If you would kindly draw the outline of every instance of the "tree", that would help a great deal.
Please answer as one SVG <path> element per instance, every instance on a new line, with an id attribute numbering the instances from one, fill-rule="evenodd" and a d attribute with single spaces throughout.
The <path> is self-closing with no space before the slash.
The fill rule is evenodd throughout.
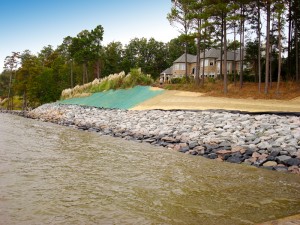
<path id="1" fill-rule="evenodd" d="M 12 88 L 13 76 L 13 72 L 14 74 L 16 70 L 19 62 L 18 63 L 19 56 L 19 52 L 12 52 L 12 55 L 5 58 L 4 65 L 5 69 L 9 70 L 10 72 L 9 84 L 8 91 L 8 102 L 7 109 L 9 110 L 13 110 L 13 94 L 11 97 Z"/>
<path id="2" fill-rule="evenodd" d="M 265 80 L 265 94 L 269 93 L 268 92 L 269 73 L 270 59 L 270 20 L 271 10 L 270 12 L 271 4 L 271 0 L 266 0 L 267 16 L 267 21 L 266 32 L 267 36 L 266 45 L 266 59 Z"/>
<path id="3" fill-rule="evenodd" d="M 278 32 L 278 68 L 277 85 L 277 89 L 276 91 L 278 95 L 279 93 L 279 88 L 281 76 L 281 68 L 282 60 L 281 56 L 282 50 L 282 42 L 281 44 L 282 38 L 282 17 L 284 9 L 284 3 L 280 1 L 277 1 L 275 5 L 275 13 L 277 18 Z"/>
<path id="4" fill-rule="evenodd" d="M 97 26 L 97 27 L 90 32 L 91 45 L 93 57 L 94 57 L 94 60 L 96 60 L 96 78 L 100 79 L 100 62 L 101 52 L 102 45 L 101 47 L 101 42 L 103 39 L 104 30 L 102 26 L 100 25 Z"/>
<path id="5" fill-rule="evenodd" d="M 192 21 L 189 17 L 189 12 L 190 14 L 191 10 L 190 6 L 193 0 L 172 0 L 173 6 L 170 13 L 167 15 L 167 19 L 170 21 L 171 25 L 175 25 L 173 24 L 176 23 L 180 25 L 182 27 L 178 30 L 184 35 L 185 41 L 185 52 L 184 50 L 185 56 L 185 76 L 187 80 L 187 73 L 188 75 L 187 68 L 187 55 L 188 41 L 187 41 L 189 37 L 188 36 L 191 26 Z"/>
<path id="6" fill-rule="evenodd" d="M 123 70 L 122 65 L 122 61 L 123 47 L 121 43 L 119 42 L 111 42 L 105 47 L 104 48 L 104 65 L 103 74 L 104 76 L 108 76 L 108 75 L 121 72 Z"/>
<path id="7" fill-rule="evenodd" d="M 64 57 L 67 62 L 70 66 L 70 87 L 73 88 L 74 86 L 73 64 L 73 59 L 71 55 L 71 48 L 70 50 L 72 43 L 72 37 L 68 36 L 64 38 L 63 42 L 59 47 L 58 45 L 58 50 L 62 56 L 63 57 Z"/>
<path id="8" fill-rule="evenodd" d="M 167 62 L 168 66 L 171 66 L 175 60 L 181 56 L 185 51 L 185 44 L 184 44 L 186 39 L 185 39 L 184 35 L 180 35 L 176 38 L 172 39 L 168 42 L 166 48 L 167 46 L 168 51 L 167 58 Z M 197 53 L 197 48 L 195 44 L 194 37 L 193 39 L 192 37 L 187 39 L 188 42 L 187 47 L 188 45 L 187 52 L 190 54 L 196 55 Z"/>
<path id="9" fill-rule="evenodd" d="M 135 38 L 131 40 L 129 44 L 125 46 L 123 58 L 123 68 L 125 72 L 129 72 L 131 68 L 141 68 L 144 73 L 151 74 L 155 79 L 168 65 L 167 60 L 168 50 L 167 45 L 161 42 L 159 42 L 152 38 L 148 40 L 145 38 Z"/>
<path id="10" fill-rule="evenodd" d="M 43 68 L 44 67 L 48 67 L 51 62 L 50 56 L 51 56 L 54 51 L 51 45 L 50 45 L 43 47 L 43 48 L 38 55 L 39 59 L 41 60 Z"/>

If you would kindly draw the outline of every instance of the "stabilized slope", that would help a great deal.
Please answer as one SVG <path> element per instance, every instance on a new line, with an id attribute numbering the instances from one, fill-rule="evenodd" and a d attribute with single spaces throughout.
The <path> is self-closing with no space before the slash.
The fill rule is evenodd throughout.
<path id="1" fill-rule="evenodd" d="M 154 89 L 148 86 L 137 86 L 131 89 L 127 89 L 111 90 L 92 94 L 91 96 L 79 98 L 74 98 L 61 101 L 60 103 L 65 104 L 73 104 L 80 105 L 97 107 L 104 108 L 127 109 L 133 108 L 139 104 L 156 96 L 163 93 L 165 91 L 161 89 Z"/>

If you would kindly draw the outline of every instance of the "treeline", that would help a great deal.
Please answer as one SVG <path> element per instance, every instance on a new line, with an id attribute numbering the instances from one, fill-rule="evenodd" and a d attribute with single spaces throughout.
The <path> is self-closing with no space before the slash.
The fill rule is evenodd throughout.
<path id="1" fill-rule="evenodd" d="M 124 46 L 119 42 L 112 42 L 106 45 L 102 45 L 104 28 L 100 25 L 91 31 L 85 30 L 78 33 L 76 37 L 65 37 L 60 45 L 55 48 L 50 45 L 43 47 L 38 54 L 34 54 L 27 50 L 21 53 L 13 51 L 12 55 L 6 57 L 5 62 L 5 69 L 0 76 L 0 97 L 8 99 L 7 107 L 12 109 L 14 104 L 13 100 L 13 96 L 19 96 L 23 102 L 23 108 L 28 107 L 34 107 L 49 102 L 55 101 L 59 99 L 62 90 L 92 81 L 96 78 L 100 78 L 123 71 L 127 74 L 131 68 L 140 68 L 145 74 L 151 74 L 154 79 L 158 77 L 160 72 L 172 65 L 173 61 L 183 53 L 184 46 L 181 37 L 176 38 L 167 43 L 159 42 L 152 38 L 148 39 L 144 38 L 134 38 L 128 44 Z M 190 52 L 195 53 L 195 44 L 190 40 Z"/>
<path id="2" fill-rule="evenodd" d="M 172 0 L 173 6 L 170 13 L 167 16 L 171 24 L 175 25 L 184 36 L 186 41 L 194 37 L 197 41 L 197 55 L 213 46 L 220 48 L 222 53 L 221 60 L 223 63 L 220 68 L 224 82 L 224 93 L 227 93 L 228 76 L 227 71 L 227 53 L 229 45 L 228 37 L 231 36 L 231 50 L 233 50 L 241 56 L 240 72 L 238 75 L 234 71 L 234 81 L 239 78 L 239 84 L 242 89 L 244 80 L 243 82 L 244 65 L 248 63 L 248 68 L 251 66 L 253 72 L 257 78 L 258 82 L 258 90 L 261 91 L 262 80 L 265 82 L 264 92 L 267 94 L 272 81 L 277 81 L 277 93 L 279 90 L 279 85 L 282 78 L 282 72 L 284 72 L 284 79 L 288 79 L 294 81 L 299 81 L 299 45 L 300 5 L 299 0 L 267 0 L 263 1 L 255 0 L 240 0 L 236 1 L 222 0 Z M 197 61 L 195 81 L 199 84 L 201 75 L 199 57 Z M 282 54 L 286 53 L 287 57 L 283 59 Z M 188 47 L 187 42 L 184 46 Z M 201 83 L 203 86 L 204 78 Z"/>

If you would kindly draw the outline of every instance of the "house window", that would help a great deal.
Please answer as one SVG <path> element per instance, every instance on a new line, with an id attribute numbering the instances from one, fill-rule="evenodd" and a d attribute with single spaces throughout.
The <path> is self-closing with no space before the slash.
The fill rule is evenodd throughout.
<path id="1" fill-rule="evenodd" d="M 192 70 L 192 74 L 195 74 L 195 66 Z"/>
<path id="2" fill-rule="evenodd" d="M 209 60 L 207 59 L 205 59 L 205 66 L 209 66 L 208 65 Z"/>
<path id="3" fill-rule="evenodd" d="M 213 66 L 214 64 L 214 62 L 212 61 L 210 61 L 210 66 Z"/>
<path id="4" fill-rule="evenodd" d="M 185 63 L 176 63 L 174 66 L 174 70 L 185 70 Z"/>
<path id="5" fill-rule="evenodd" d="M 227 62 L 227 70 L 230 70 L 231 64 L 230 62 Z"/>

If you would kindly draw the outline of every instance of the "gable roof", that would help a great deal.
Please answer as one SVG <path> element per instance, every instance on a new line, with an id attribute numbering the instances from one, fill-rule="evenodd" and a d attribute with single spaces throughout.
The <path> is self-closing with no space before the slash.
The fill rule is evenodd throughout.
<path id="1" fill-rule="evenodd" d="M 219 49 L 212 48 L 210 49 L 205 51 L 205 57 L 206 58 L 213 58 L 220 62 L 221 58 L 221 50 Z M 196 63 L 197 57 L 196 55 L 188 54 L 187 55 L 187 63 Z M 227 51 L 227 60 L 229 61 L 233 61 L 234 59 L 234 51 Z M 174 61 L 174 63 L 185 63 L 185 54 L 182 54 L 179 58 Z M 240 61 L 240 56 L 239 51 L 236 51 L 236 61 Z M 204 53 L 202 52 L 201 51 L 200 58 L 201 59 L 203 59 L 204 57 Z M 223 55 L 223 59 L 224 61 L 224 57 Z"/>
<path id="2" fill-rule="evenodd" d="M 161 71 L 161 75 L 165 75 L 164 74 L 168 75 L 172 75 L 173 73 L 173 66 L 171 66 L 171 67 L 167 69 L 162 72 Z"/>
<path id="3" fill-rule="evenodd" d="M 187 62 L 190 63 L 196 62 L 196 57 L 195 55 L 187 54 Z M 178 58 L 173 62 L 175 63 L 185 63 L 185 53 L 183 54 Z"/>

